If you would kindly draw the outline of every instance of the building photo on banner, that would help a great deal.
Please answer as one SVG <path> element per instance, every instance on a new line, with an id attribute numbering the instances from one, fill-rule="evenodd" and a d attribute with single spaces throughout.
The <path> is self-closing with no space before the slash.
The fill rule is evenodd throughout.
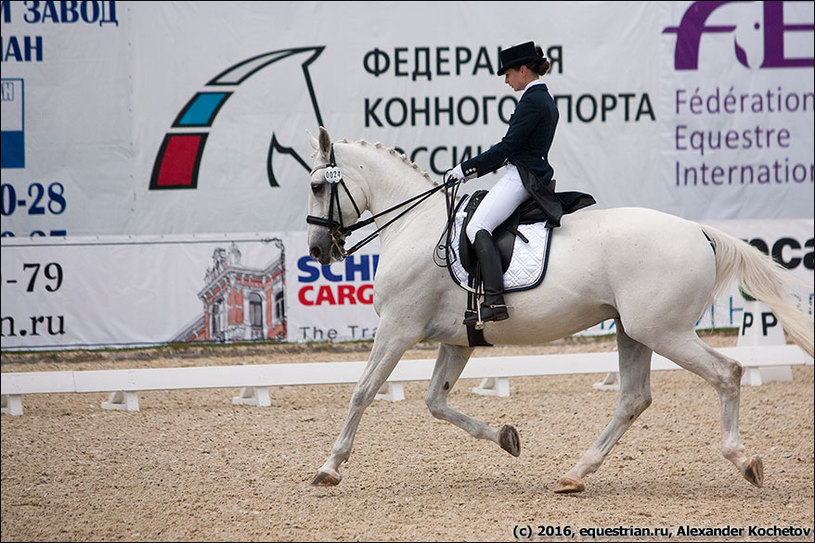
<path id="1" fill-rule="evenodd" d="M 511 3 L 407 2 L 97 2 L 2 2 L 2 351 L 163 345 L 168 343 L 357 341 L 372 339 L 380 323 L 374 305 L 374 278 L 381 263 L 377 238 L 340 262 L 323 265 L 311 258 L 306 221 L 314 152 L 309 138 L 325 126 L 333 141 L 363 141 L 390 149 L 440 184 L 450 169 L 501 142 L 520 97 L 498 74 L 501 51 L 529 39 L 537 42 L 552 66 L 543 78 L 560 114 L 549 156 L 558 190 L 590 193 L 597 203 L 586 210 L 645 207 L 716 227 L 768 253 L 801 280 L 798 306 L 812 314 L 815 259 L 815 108 L 813 66 L 815 15 L 812 2 L 530 2 L 515 7 L 546 16 L 519 17 Z M 699 318 L 698 329 L 741 327 L 746 300 L 731 284 Z M 491 188 L 504 172 L 502 168 L 459 186 L 459 196 Z M 615 333 L 613 319 L 580 332 L 586 336 Z M 346 242 L 351 247 L 372 232 L 372 227 L 353 232 Z M 440 241 L 446 225 L 442 220 L 432 232 Z"/>

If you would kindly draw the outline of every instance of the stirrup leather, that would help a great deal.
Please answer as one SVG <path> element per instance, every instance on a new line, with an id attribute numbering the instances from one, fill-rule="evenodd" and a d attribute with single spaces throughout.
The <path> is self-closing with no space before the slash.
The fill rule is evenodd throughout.
<path id="1" fill-rule="evenodd" d="M 475 280 L 476 286 L 480 281 L 483 286 L 483 299 L 480 304 L 472 303 L 469 307 L 474 309 L 475 315 L 465 315 L 464 325 L 474 325 L 477 330 L 483 329 L 484 322 L 505 320 L 509 317 L 503 296 L 503 272 L 500 257 L 492 237 L 489 231 L 482 229 L 476 233 L 473 243 L 473 248 L 478 258 L 478 269 Z M 472 302 L 476 301 L 471 298 Z"/>

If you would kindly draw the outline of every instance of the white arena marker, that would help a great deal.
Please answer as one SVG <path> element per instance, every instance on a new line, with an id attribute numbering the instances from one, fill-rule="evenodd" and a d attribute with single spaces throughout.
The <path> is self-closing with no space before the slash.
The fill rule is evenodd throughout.
<path id="1" fill-rule="evenodd" d="M 509 378 L 484 378 L 478 387 L 472 387 L 472 392 L 480 395 L 502 397 L 509 397 L 510 395 Z"/>
<path id="2" fill-rule="evenodd" d="M 744 311 L 737 344 L 738 347 L 750 347 L 786 345 L 784 330 L 778 320 L 769 307 L 758 301 L 745 301 Z M 778 381 L 792 381 L 793 377 L 790 365 L 769 365 L 763 366 L 760 361 L 757 366 L 746 367 L 741 381 L 741 385 L 758 386 L 765 382 Z M 774 360 L 768 360 L 769 363 L 778 362 Z"/>

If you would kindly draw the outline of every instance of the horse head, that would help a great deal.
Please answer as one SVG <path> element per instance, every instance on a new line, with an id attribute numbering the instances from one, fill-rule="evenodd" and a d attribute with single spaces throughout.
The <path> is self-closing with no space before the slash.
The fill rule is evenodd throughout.
<path id="1" fill-rule="evenodd" d="M 324 266 L 343 259 L 345 255 L 343 247 L 347 236 L 351 231 L 347 229 L 356 222 L 367 207 L 367 200 L 356 173 L 344 160 L 345 167 L 341 167 L 334 151 L 334 146 L 326 129 L 320 126 L 318 138 L 308 133 L 311 146 L 314 150 L 308 203 L 307 234 L 311 257 Z"/>
<path id="2" fill-rule="evenodd" d="M 341 260 L 369 241 L 371 236 L 346 251 L 344 247 L 345 240 L 351 232 L 375 222 L 378 227 L 373 237 L 398 219 L 447 186 L 434 183 L 427 173 L 420 170 L 419 166 L 394 148 L 386 148 L 379 143 L 371 144 L 364 141 L 350 142 L 344 139 L 333 143 L 324 127 L 320 127 L 318 139 L 309 134 L 310 144 L 314 150 L 311 174 L 307 222 L 309 226 L 307 232 L 311 257 L 324 265 Z M 441 215 L 429 219 L 429 223 L 443 225 L 445 218 Z M 358 220 L 366 209 L 373 215 L 363 220 Z M 439 204 L 434 209 L 441 214 L 444 208 Z"/>

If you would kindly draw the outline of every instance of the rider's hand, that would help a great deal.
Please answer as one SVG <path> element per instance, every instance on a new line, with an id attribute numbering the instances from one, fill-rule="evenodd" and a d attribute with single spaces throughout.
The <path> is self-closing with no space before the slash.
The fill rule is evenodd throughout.
<path id="1" fill-rule="evenodd" d="M 450 171 L 449 176 L 451 179 L 455 179 L 461 182 L 465 182 L 467 180 L 463 173 L 463 171 L 460 164 L 454 168 Z"/>

